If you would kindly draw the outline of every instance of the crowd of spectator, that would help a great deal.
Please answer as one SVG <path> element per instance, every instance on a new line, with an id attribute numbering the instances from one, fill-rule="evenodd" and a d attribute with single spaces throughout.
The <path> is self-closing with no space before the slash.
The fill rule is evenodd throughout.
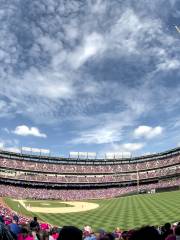
<path id="1" fill-rule="evenodd" d="M 20 180 L 32 181 L 41 182 L 62 183 L 100 183 L 117 182 L 134 181 L 138 180 L 163 177 L 168 175 L 169 176 L 174 175 L 180 173 L 180 165 L 176 165 L 174 166 L 166 167 L 148 171 L 139 171 L 128 173 L 124 173 L 105 175 L 97 175 L 99 174 L 93 175 L 86 175 L 84 174 L 80 175 L 74 174 L 76 175 L 66 175 L 50 173 L 47 174 L 36 172 L 19 171 L 15 170 L 4 170 L 4 169 L 0 171 L 0 177 L 4 178 Z"/>
<path id="2" fill-rule="evenodd" d="M 67 189 L 69 190 L 58 189 L 34 188 L 29 188 L 14 186 L 10 186 L 12 185 L 7 186 L 3 184 L 0 184 L 0 197 L 9 196 L 9 197 L 13 197 L 17 199 L 33 198 L 38 199 L 51 199 L 72 200 L 93 199 L 100 199 L 116 197 L 124 195 L 128 193 L 135 192 L 142 190 L 144 190 L 149 191 L 147 190 L 162 188 L 178 186 L 180 185 L 180 178 L 176 178 L 174 179 L 168 180 L 146 185 L 133 186 L 119 187 L 114 188 L 98 189 L 91 189 L 87 190 L 83 189 L 73 190 Z"/>
<path id="3" fill-rule="evenodd" d="M 1 222 L 3 218 L 3 222 L 7 225 L 11 223 L 14 215 L 15 215 L 15 212 L 14 212 L 9 208 L 2 203 L 4 202 L 0 202 L 0 220 Z M 27 223 L 29 220 L 30 219 L 21 215 L 19 215 L 18 219 L 20 224 Z"/>
<path id="4" fill-rule="evenodd" d="M 74 226 L 62 226 L 64 227 L 56 226 L 52 226 L 47 223 L 38 221 L 37 216 L 32 219 L 24 217 L 18 214 L 5 206 L 1 202 L 0 207 L 0 239 L 3 240 L 180 240 L 180 222 L 174 223 L 175 224 L 166 223 L 162 226 L 145 226 L 138 229 L 123 230 L 116 226 L 112 232 L 108 232 L 104 229 L 98 229 L 95 231 L 89 226 L 85 225 L 80 229 Z"/>
<path id="5" fill-rule="evenodd" d="M 41 162 L 36 161 L 31 161 L 23 160 L 23 158 L 15 159 L 11 158 L 11 159 L 0 157 L 0 167 L 11 169 L 27 170 L 31 171 L 57 173 L 64 173 L 83 174 L 89 173 L 93 174 L 102 173 L 124 173 L 144 170 L 145 171 L 149 171 L 154 169 L 158 169 L 167 166 L 172 166 L 176 164 L 180 164 L 180 156 L 178 155 L 176 156 L 171 156 L 161 159 L 154 160 L 141 162 L 135 163 L 137 162 L 127 163 L 121 163 L 113 164 L 107 163 L 103 165 L 92 165 L 94 164 L 88 165 L 72 164 L 68 164 L 68 160 L 67 159 L 67 164 L 61 163 L 57 164 Z"/>
<path id="6" fill-rule="evenodd" d="M 18 159 L 0 157 L 0 177 L 6 181 L 7 179 L 19 181 L 29 181 L 33 186 L 34 182 L 42 183 L 46 184 L 48 181 L 51 185 L 55 183 L 59 185 L 66 184 L 68 185 L 73 184 L 80 184 L 85 185 L 90 184 L 94 185 L 99 184 L 119 183 L 121 184 L 145 180 L 148 179 L 159 179 L 163 178 L 167 176 L 171 177 L 176 176 L 180 174 L 180 155 L 175 156 L 165 156 L 161 159 L 151 160 L 142 162 L 122 163 L 110 164 L 107 160 L 106 164 L 97 165 L 92 163 L 87 165 L 78 163 L 74 164 L 68 164 L 68 159 L 66 164 L 64 163 L 53 163 L 41 162 L 29 160 L 24 160 L 20 155 Z M 105 196 L 103 194 L 99 196 Z"/>

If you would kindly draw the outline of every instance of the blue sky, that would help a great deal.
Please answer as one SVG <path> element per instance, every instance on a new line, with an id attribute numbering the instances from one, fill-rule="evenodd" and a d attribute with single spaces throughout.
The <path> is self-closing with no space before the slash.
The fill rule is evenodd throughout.
<path id="1" fill-rule="evenodd" d="M 22 146 L 50 149 L 52 154 L 68 156 L 70 151 L 95 152 L 100 156 L 107 152 L 130 152 L 134 155 L 153 153 L 180 146 L 180 33 L 175 29 L 175 25 L 180 26 L 180 2 L 176 0 L 128 0 L 124 1 L 118 0 L 59 1 L 55 0 L 0 0 L 0 147 L 12 150 Z"/>

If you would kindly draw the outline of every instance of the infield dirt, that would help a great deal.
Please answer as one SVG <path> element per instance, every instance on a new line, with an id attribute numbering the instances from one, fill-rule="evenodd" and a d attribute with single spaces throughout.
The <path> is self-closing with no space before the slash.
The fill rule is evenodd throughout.
<path id="1" fill-rule="evenodd" d="M 17 201 L 27 210 L 32 212 L 43 213 L 71 213 L 87 211 L 95 209 L 99 207 L 99 205 L 95 203 L 83 202 L 78 202 L 74 201 L 70 202 L 60 202 L 58 203 L 63 203 L 72 206 L 64 207 L 51 207 L 53 208 L 46 206 L 48 207 L 33 207 L 29 205 L 27 205 L 28 203 L 28 201 L 24 200 L 15 200 Z"/>

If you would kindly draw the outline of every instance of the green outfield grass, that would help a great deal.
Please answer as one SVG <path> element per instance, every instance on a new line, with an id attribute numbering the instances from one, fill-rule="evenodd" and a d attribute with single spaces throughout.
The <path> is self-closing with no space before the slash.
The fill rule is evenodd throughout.
<path id="1" fill-rule="evenodd" d="M 18 207 L 18 202 L 13 201 L 13 199 L 7 198 L 4 199 L 7 204 L 13 209 L 28 216 L 36 216 L 40 219 L 54 225 L 60 226 L 67 225 L 75 225 L 79 227 L 83 227 L 84 225 L 88 225 L 92 226 L 94 230 L 100 228 L 104 228 L 109 231 L 113 229 L 118 226 L 122 229 L 128 229 L 148 224 L 153 225 L 161 225 L 167 222 L 173 222 L 180 221 L 180 191 L 176 191 L 170 192 L 151 194 L 137 195 L 105 200 L 90 200 L 85 202 L 94 202 L 99 204 L 99 208 L 92 210 L 84 212 L 75 213 L 57 214 L 52 214 L 38 213 L 34 214 L 25 210 L 22 206 Z M 34 201 L 30 200 L 29 203 L 42 207 L 42 203 L 45 204 L 51 204 L 46 206 L 49 207 L 58 206 L 58 201 Z M 59 207 L 63 207 L 60 204 Z"/>

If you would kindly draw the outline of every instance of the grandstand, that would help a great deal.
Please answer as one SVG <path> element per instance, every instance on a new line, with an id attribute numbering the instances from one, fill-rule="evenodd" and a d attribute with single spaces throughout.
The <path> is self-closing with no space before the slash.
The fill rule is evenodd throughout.
<path id="1" fill-rule="evenodd" d="M 0 151 L 0 179 L 1 197 L 5 196 L 9 196 L 17 198 L 28 198 L 74 200 L 110 198 L 136 192 L 152 191 L 159 191 L 164 188 L 169 188 L 178 189 L 180 184 L 180 148 L 176 148 L 165 152 L 145 156 L 120 159 L 81 159 L 31 155 L 19 153 L 14 153 L 6 151 Z"/>

